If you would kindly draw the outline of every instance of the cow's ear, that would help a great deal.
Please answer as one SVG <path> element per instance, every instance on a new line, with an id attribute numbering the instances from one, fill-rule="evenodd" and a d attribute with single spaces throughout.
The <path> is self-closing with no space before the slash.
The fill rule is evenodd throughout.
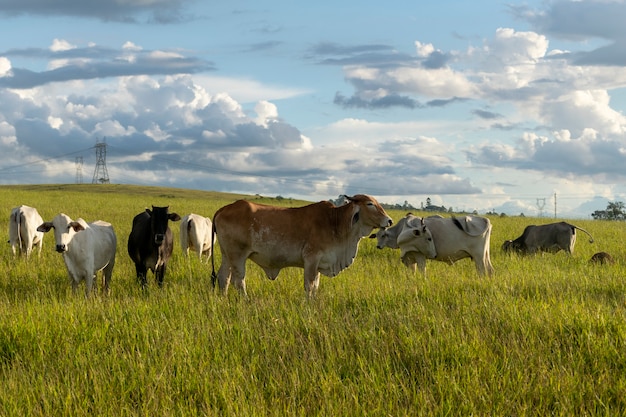
<path id="1" fill-rule="evenodd" d="M 46 222 L 42 224 L 37 228 L 37 231 L 46 233 L 47 232 L 52 228 L 53 228 L 53 226 L 52 222 Z"/>
<path id="2" fill-rule="evenodd" d="M 352 225 L 354 225 L 359 221 L 360 215 L 360 210 L 356 210 L 352 217 Z"/>
<path id="3" fill-rule="evenodd" d="M 376 235 L 378 234 L 374 233 L 370 235 L 369 238 L 372 239 L 376 238 L 378 236 Z"/>
<path id="4" fill-rule="evenodd" d="M 69 227 L 72 227 L 75 232 L 78 232 L 84 230 L 84 228 L 80 223 L 76 222 L 71 222 L 69 225 Z"/>
<path id="5" fill-rule="evenodd" d="M 174 221 L 180 221 L 181 219 L 180 215 L 179 215 L 176 213 L 169 213 L 168 216 L 169 220 Z"/>

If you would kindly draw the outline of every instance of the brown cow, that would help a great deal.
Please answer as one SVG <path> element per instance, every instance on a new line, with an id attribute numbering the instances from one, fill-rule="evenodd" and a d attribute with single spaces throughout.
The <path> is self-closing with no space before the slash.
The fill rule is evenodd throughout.
<path id="1" fill-rule="evenodd" d="M 304 286 L 307 296 L 314 296 L 319 285 L 320 273 L 331 278 L 353 263 L 356 256 L 360 239 L 369 235 L 374 228 L 389 227 L 393 221 L 374 198 L 366 195 L 347 197 L 349 203 L 338 207 L 329 202 L 325 201 L 297 208 L 286 208 L 263 205 L 241 200 L 223 207 L 216 212 L 213 222 L 213 233 L 218 235 L 222 258 L 222 263 L 216 277 L 213 258 L 212 282 L 218 281 L 221 292 L 225 294 L 232 278 L 233 285 L 246 295 L 245 276 L 245 263 L 248 258 L 259 265 L 273 281 L 282 269 L 288 267 L 304 267 Z"/>

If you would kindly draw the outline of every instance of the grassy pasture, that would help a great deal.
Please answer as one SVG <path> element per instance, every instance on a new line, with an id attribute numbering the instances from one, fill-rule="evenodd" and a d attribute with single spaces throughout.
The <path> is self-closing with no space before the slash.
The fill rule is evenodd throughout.
<path id="1" fill-rule="evenodd" d="M 497 274 L 491 278 L 478 278 L 469 259 L 451 266 L 429 261 L 426 277 L 409 273 L 400 263 L 397 251 L 376 249 L 373 240 L 363 239 L 355 264 L 334 278 L 323 277 L 317 299 L 305 300 L 302 269 L 285 269 L 275 282 L 266 279 L 259 268 L 249 262 L 246 281 L 250 297 L 244 301 L 233 291 L 221 298 L 210 286 L 210 265 L 182 258 L 177 222 L 173 224 L 175 247 L 163 288 L 157 288 L 150 274 L 148 292 L 140 291 L 125 247 L 133 216 L 151 205 L 168 205 L 181 216 L 193 212 L 210 217 L 220 207 L 242 196 L 196 191 L 116 185 L 61 185 L 57 186 L 0 186 L 0 210 L 7 222 L 10 209 L 22 203 L 36 207 L 46 221 L 61 211 L 73 218 L 111 221 L 118 235 L 118 249 L 110 296 L 86 299 L 82 293 L 72 295 L 61 256 L 54 251 L 52 234 L 45 236 L 41 258 L 12 259 L 8 244 L 0 250 L 0 351 L 0 415 L 110 415 L 114 416 L 155 415 L 346 415 L 622 415 L 626 413 L 626 254 L 623 248 L 626 223 L 581 220 L 571 221 L 592 233 L 597 241 L 590 245 L 585 234 L 579 233 L 574 257 L 560 254 L 524 258 L 504 255 L 499 248 L 505 239 L 517 237 L 528 224 L 546 223 L 554 220 L 511 217 L 492 219 L 491 258 Z M 597 251 L 607 251 L 617 259 L 616 265 L 592 266 L 587 261 Z M 250 197 L 264 203 L 300 206 L 301 202 Z M 405 213 L 389 212 L 397 220 Z"/>

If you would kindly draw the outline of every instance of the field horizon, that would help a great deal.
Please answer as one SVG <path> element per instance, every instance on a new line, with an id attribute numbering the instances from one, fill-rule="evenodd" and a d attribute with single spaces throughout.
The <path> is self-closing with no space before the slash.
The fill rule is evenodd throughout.
<path id="1" fill-rule="evenodd" d="M 60 212 L 91 222 L 98 219 L 112 223 L 119 239 L 110 295 L 84 296 L 84 282 L 73 295 L 61 256 L 54 251 L 52 236 L 45 236 L 41 256 L 13 258 L 8 244 L 0 253 L 3 272 L 0 276 L 0 414 L 8 416 L 35 415 L 164 415 L 268 416 L 305 415 L 619 415 L 626 414 L 626 258 L 623 246 L 626 223 L 595 220 L 566 220 L 591 232 L 596 242 L 590 244 L 580 233 L 573 256 L 561 253 L 525 257 L 506 255 L 500 250 L 503 240 L 518 237 L 526 225 L 553 222 L 552 218 L 486 216 L 492 222 L 491 255 L 495 276 L 479 277 L 470 259 L 450 265 L 429 260 L 426 275 L 414 274 L 401 264 L 398 251 L 376 248 L 374 240 L 363 238 L 354 264 L 333 278 L 322 277 L 317 298 L 308 301 L 303 291 L 303 269 L 285 268 L 274 282 L 267 279 L 260 268 L 248 261 L 246 279 L 249 297 L 244 299 L 232 289 L 223 297 L 210 284 L 210 264 L 182 256 L 177 223 L 171 223 L 176 247 L 161 289 L 150 272 L 146 292 L 139 287 L 125 247 L 133 216 L 150 206 L 166 206 L 182 216 L 192 212 L 209 217 L 220 207 L 240 198 L 284 206 L 300 206 L 311 202 L 290 199 L 172 188 L 108 184 L 0 185 L 0 213 L 5 213 L 5 234 L 10 209 L 23 203 L 37 208 L 45 222 Z M 613 265 L 593 265 L 588 259 L 599 250 L 609 252 L 617 262 Z M 397 210 L 387 210 L 395 222 L 407 213 Z M 216 249 L 216 267 L 222 257 Z"/>

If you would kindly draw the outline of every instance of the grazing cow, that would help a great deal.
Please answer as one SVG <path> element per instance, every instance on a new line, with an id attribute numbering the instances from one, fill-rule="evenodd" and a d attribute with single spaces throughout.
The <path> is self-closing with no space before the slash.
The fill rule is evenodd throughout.
<path id="1" fill-rule="evenodd" d="M 530 225 L 525 228 L 522 235 L 514 240 L 509 240 L 505 241 L 502 247 L 503 251 L 508 252 L 516 252 L 520 254 L 534 254 L 538 252 L 544 252 L 555 253 L 561 250 L 565 251 L 571 255 L 573 253 L 576 240 L 576 228 L 587 234 L 590 238 L 589 242 L 593 244 L 594 240 L 590 233 L 583 229 L 565 222 L 559 222 L 542 225 Z"/>
<path id="2" fill-rule="evenodd" d="M 201 262 L 202 260 L 202 254 L 210 256 L 212 249 L 211 235 L 212 231 L 212 221 L 208 218 L 192 213 L 183 217 L 180 226 L 180 239 L 182 251 L 184 256 L 187 257 L 190 249 L 196 252 Z"/>
<path id="3" fill-rule="evenodd" d="M 148 209 L 134 217 L 130 234 L 128 240 L 128 252 L 130 257 L 135 264 L 137 278 L 145 289 L 147 282 L 147 271 L 151 270 L 155 276 L 158 285 L 162 286 L 166 270 L 166 266 L 173 250 L 173 237 L 171 229 L 169 228 L 168 221 L 178 221 L 182 218 L 176 213 L 170 213 L 168 207 L 158 207 L 152 206 L 152 210 Z"/>
<path id="4" fill-rule="evenodd" d="M 53 228 L 56 242 L 56 251 L 62 254 L 71 282 L 74 294 L 80 282 L 84 279 L 86 283 L 86 296 L 90 295 L 96 273 L 102 270 L 103 280 L 103 292 L 108 295 L 112 273 L 115 263 L 117 239 L 112 224 L 99 220 L 89 224 L 80 218 L 75 221 L 61 212 L 52 221 L 43 223 L 36 229 L 44 233 Z"/>
<path id="5" fill-rule="evenodd" d="M 423 275 L 425 271 L 427 258 L 452 264 L 457 261 L 466 258 L 470 258 L 474 261 L 478 274 L 491 276 L 494 270 L 490 260 L 490 239 L 492 226 L 488 218 L 473 216 L 445 218 L 439 216 L 433 216 L 422 219 L 408 214 L 403 227 L 390 232 L 391 228 L 371 236 L 378 238 L 378 247 L 400 248 L 403 263 L 415 271 L 417 266 Z M 425 251 L 421 246 L 420 229 L 422 222 L 431 233 L 435 249 L 435 256 Z"/>
<path id="6" fill-rule="evenodd" d="M 435 258 L 437 254 L 432 234 L 426 225 L 424 219 L 408 214 L 395 225 L 388 228 L 382 228 L 376 233 L 370 235 L 369 238 L 377 238 L 377 248 L 380 249 L 387 247 L 394 249 L 398 249 L 397 237 L 405 227 L 411 227 L 413 231 L 413 243 L 416 247 L 418 252 L 431 259 Z M 407 257 L 401 258 L 409 268 L 410 266 L 415 272 L 415 261 Z"/>
<path id="7" fill-rule="evenodd" d="M 605 252 L 598 252 L 593 255 L 590 259 L 589 263 L 602 264 L 609 264 L 611 265 L 615 263 L 614 259 L 613 258 L 609 253 Z"/>
<path id="8" fill-rule="evenodd" d="M 357 254 L 360 239 L 370 234 L 374 228 L 389 227 L 393 221 L 374 198 L 366 195 L 347 197 L 348 203 L 339 207 L 325 201 L 297 208 L 276 207 L 239 200 L 218 210 L 213 219 L 213 230 L 218 236 L 223 260 L 217 275 L 213 264 L 212 282 L 218 281 L 221 292 L 225 294 L 232 278 L 233 285 L 246 296 L 245 275 L 245 263 L 248 258 L 260 266 L 271 280 L 275 279 L 283 267 L 299 267 L 304 269 L 304 290 L 309 297 L 314 296 L 319 285 L 320 273 L 331 278 L 352 264 Z"/>
<path id="9" fill-rule="evenodd" d="M 41 253 L 44 233 L 37 230 L 38 226 L 42 224 L 43 220 L 35 208 L 24 205 L 12 209 L 9 220 L 9 241 L 14 256 L 17 254 L 16 247 L 18 248 L 20 254 L 25 254 L 28 259 L 35 245 L 38 247 L 38 257 Z"/>

